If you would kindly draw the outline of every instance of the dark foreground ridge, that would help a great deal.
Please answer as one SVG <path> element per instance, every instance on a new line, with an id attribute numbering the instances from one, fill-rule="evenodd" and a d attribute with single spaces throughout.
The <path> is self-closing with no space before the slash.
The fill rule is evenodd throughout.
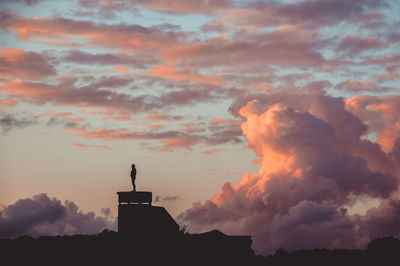
<path id="1" fill-rule="evenodd" d="M 175 238 L 168 241 L 147 241 L 139 242 L 134 239 L 128 239 L 112 231 L 105 230 L 97 235 L 45 236 L 34 238 L 25 236 L 14 239 L 0 239 L 0 247 L 1 265 L 219 265 L 271 265 L 275 266 L 324 265 L 332 266 L 345 265 L 394 265 L 400 265 L 400 240 L 392 237 L 387 237 L 374 240 L 368 246 L 368 250 L 329 250 L 325 249 L 301 250 L 289 253 L 282 249 L 278 249 L 273 255 L 265 256 L 255 255 L 246 242 L 240 243 L 216 230 L 202 234 L 196 235 L 186 234 L 182 232 Z"/>

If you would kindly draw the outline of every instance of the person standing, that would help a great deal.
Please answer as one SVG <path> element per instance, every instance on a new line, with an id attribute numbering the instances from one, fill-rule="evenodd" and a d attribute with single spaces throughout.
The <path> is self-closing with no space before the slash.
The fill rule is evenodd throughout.
<path id="1" fill-rule="evenodd" d="M 131 179 L 133 187 L 133 191 L 136 192 L 136 187 L 135 182 L 136 176 L 137 170 L 136 172 L 135 164 L 132 164 L 131 177 Z"/>

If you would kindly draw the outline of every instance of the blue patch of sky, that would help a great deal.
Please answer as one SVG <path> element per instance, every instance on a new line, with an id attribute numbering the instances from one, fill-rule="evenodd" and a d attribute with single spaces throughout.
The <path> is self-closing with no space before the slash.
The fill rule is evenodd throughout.
<path id="1" fill-rule="evenodd" d="M 383 11 L 385 11 L 385 14 L 390 21 L 399 21 L 400 7 L 400 1 L 396 0 L 389 0 L 388 3 L 389 1 L 390 8 L 387 8 Z"/>

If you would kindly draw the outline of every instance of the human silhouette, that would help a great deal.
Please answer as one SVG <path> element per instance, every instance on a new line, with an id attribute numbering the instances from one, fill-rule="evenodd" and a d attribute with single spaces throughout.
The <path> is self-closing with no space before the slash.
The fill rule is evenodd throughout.
<path id="1" fill-rule="evenodd" d="M 130 172 L 133 187 L 133 191 L 136 192 L 136 187 L 135 182 L 136 176 L 137 170 L 136 172 L 135 164 L 132 164 L 132 168 L 131 173 Z"/>

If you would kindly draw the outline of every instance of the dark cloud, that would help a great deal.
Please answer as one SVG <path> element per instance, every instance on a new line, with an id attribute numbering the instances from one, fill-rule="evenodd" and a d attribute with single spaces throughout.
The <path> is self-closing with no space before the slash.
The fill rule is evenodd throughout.
<path id="1" fill-rule="evenodd" d="M 101 232 L 104 228 L 111 228 L 115 230 L 115 222 L 107 219 L 104 217 L 96 216 L 93 212 L 83 213 L 73 202 L 67 201 L 63 203 L 55 198 L 50 198 L 44 193 L 35 195 L 31 198 L 21 199 L 13 204 L 4 207 L 0 212 L 0 237 L 5 238 L 11 238 L 24 235 L 36 236 L 47 235 L 53 235 L 88 234 L 93 234 Z M 105 210 L 104 214 L 109 213 Z"/>
<path id="2" fill-rule="evenodd" d="M 166 201 L 172 201 L 181 200 L 181 198 L 177 196 L 167 196 L 163 197 L 159 195 L 158 194 L 155 198 L 155 202 Z"/>
<path id="3" fill-rule="evenodd" d="M 107 217 L 110 216 L 111 212 L 112 211 L 108 208 L 102 208 L 101 211 L 102 214 Z"/>
<path id="4" fill-rule="evenodd" d="M 133 81 L 130 79 L 109 77 L 95 80 L 88 85 L 78 87 L 74 85 L 74 81 L 66 80 L 62 80 L 58 85 L 50 85 L 45 83 L 35 82 L 28 82 L 16 80 L 12 80 L 7 82 L 2 85 L 4 92 L 22 100 L 39 104 L 49 103 L 81 107 L 85 106 L 98 107 L 110 110 L 126 110 L 135 113 L 150 111 L 172 109 L 181 106 L 185 106 L 202 102 L 216 101 L 226 96 L 226 92 L 214 86 L 182 86 L 182 88 L 166 92 L 160 95 L 147 94 L 137 95 L 106 89 L 104 88 L 114 88 L 127 85 Z"/>
<path id="5" fill-rule="evenodd" d="M 0 125 L 2 129 L 4 134 L 15 128 L 24 128 L 28 126 L 33 125 L 38 123 L 38 121 L 37 117 L 33 116 L 27 117 L 23 117 L 19 118 L 15 115 L 9 114 L 2 114 L 0 117 Z"/>

